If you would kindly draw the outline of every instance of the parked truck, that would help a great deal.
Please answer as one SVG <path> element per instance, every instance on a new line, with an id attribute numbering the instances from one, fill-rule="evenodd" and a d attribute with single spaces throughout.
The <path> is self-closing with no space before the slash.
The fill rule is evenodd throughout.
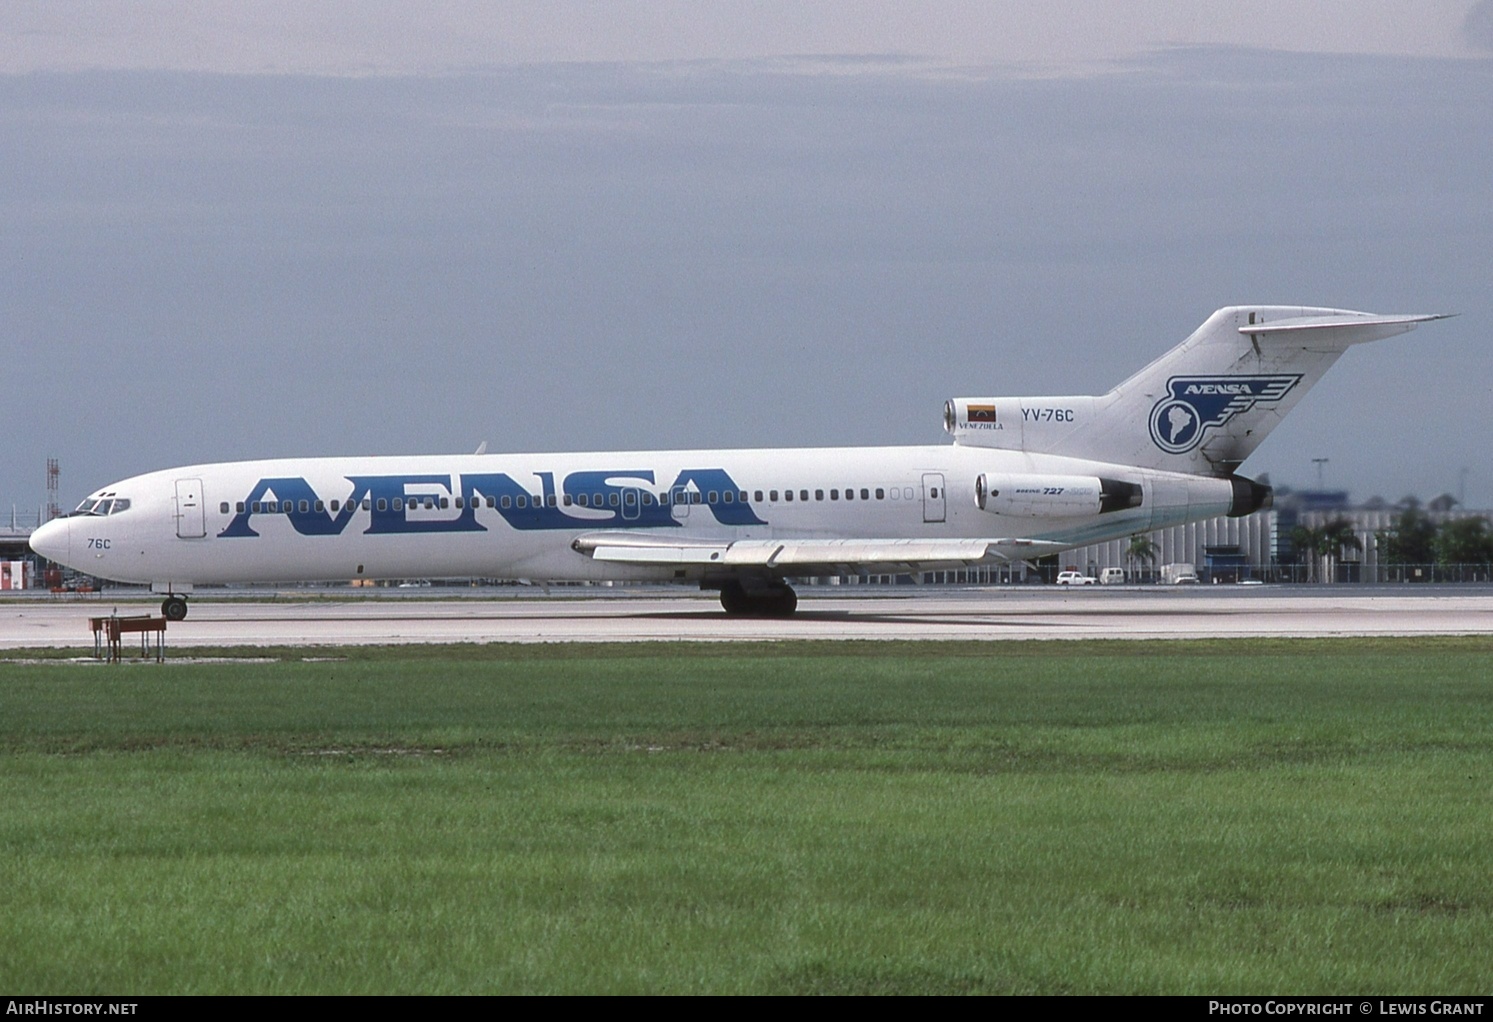
<path id="1" fill-rule="evenodd" d="M 1179 563 L 1164 564 L 1161 569 L 1161 579 L 1164 584 L 1172 585 L 1181 584 L 1197 584 L 1199 580 L 1194 565 L 1190 563 Z"/>

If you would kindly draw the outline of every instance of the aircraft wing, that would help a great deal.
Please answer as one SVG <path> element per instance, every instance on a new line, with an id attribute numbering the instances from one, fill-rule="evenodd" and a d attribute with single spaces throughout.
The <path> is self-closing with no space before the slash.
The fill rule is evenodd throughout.
<path id="1" fill-rule="evenodd" d="M 1064 544 L 1019 538 L 983 539 L 811 539 L 713 540 L 620 533 L 598 533 L 577 537 L 572 548 L 603 562 L 644 565 L 676 565 L 680 567 L 719 567 L 724 575 L 736 572 L 764 572 L 781 576 L 818 573 L 900 572 L 957 568 L 995 561 L 1029 560 L 1063 549 Z"/>

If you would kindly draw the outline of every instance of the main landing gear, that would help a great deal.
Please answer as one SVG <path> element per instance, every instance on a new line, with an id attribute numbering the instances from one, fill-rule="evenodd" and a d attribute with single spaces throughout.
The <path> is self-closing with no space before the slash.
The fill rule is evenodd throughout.
<path id="1" fill-rule="evenodd" d="M 780 582 L 768 583 L 761 587 L 748 588 L 738 581 L 729 581 L 722 584 L 720 594 L 721 605 L 729 616 L 744 616 L 786 618 L 793 614 L 797 605 L 797 596 L 792 588 Z"/>
<path id="2" fill-rule="evenodd" d="M 162 615 L 169 621 L 176 622 L 182 621 L 187 617 L 188 609 L 186 598 L 179 595 L 171 595 L 164 600 L 161 606 Z"/>

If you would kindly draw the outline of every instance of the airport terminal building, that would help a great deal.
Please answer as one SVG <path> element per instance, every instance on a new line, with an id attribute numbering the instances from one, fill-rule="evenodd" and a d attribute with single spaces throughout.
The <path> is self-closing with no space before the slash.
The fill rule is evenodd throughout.
<path id="1" fill-rule="evenodd" d="M 1346 491 L 1281 490 L 1272 508 L 1239 518 L 1219 517 L 1148 533 L 1149 549 L 1122 538 L 1057 554 L 1057 565 L 1045 565 L 1038 574 L 1047 582 L 1058 570 L 1077 570 L 1097 579 L 1106 567 L 1123 569 L 1129 581 L 1158 581 L 1163 565 L 1179 563 L 1193 564 L 1202 583 L 1231 583 L 1239 581 L 1369 583 L 1436 581 L 1493 582 L 1487 563 L 1452 566 L 1388 564 L 1383 560 L 1380 538 L 1408 508 L 1415 507 L 1436 525 L 1463 518 L 1493 519 L 1493 511 L 1464 510 L 1447 493 L 1421 504 L 1412 497 L 1392 505 L 1377 497 L 1355 506 Z M 1294 549 L 1290 535 L 1299 526 L 1318 528 L 1338 520 L 1348 522 L 1360 548 L 1345 547 L 1339 554 L 1310 557 Z M 1033 573 L 1023 564 L 938 573 L 924 582 L 1026 582 Z"/>

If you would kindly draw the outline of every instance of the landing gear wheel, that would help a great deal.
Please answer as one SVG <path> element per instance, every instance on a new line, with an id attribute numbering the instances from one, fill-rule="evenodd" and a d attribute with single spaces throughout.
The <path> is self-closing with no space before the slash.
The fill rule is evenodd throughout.
<path id="1" fill-rule="evenodd" d="M 729 616 L 775 617 L 784 618 L 791 616 L 796 611 L 797 595 L 791 587 L 779 584 L 760 589 L 748 589 L 739 582 L 732 581 L 723 583 L 720 593 L 721 606 Z"/>
<path id="2" fill-rule="evenodd" d="M 728 616 L 739 616 L 749 613 L 752 608 L 752 602 L 739 582 L 730 581 L 723 584 L 720 593 L 720 601 L 724 610 Z"/>
<path id="3" fill-rule="evenodd" d="M 768 616 L 785 618 L 793 616 L 798 603 L 795 591 L 786 585 L 771 591 L 770 604 L 766 611 Z"/>
<path id="4" fill-rule="evenodd" d="M 178 622 L 183 621 L 187 617 L 188 607 L 185 598 L 178 596 L 169 596 L 161 605 L 162 614 L 169 621 Z"/>

